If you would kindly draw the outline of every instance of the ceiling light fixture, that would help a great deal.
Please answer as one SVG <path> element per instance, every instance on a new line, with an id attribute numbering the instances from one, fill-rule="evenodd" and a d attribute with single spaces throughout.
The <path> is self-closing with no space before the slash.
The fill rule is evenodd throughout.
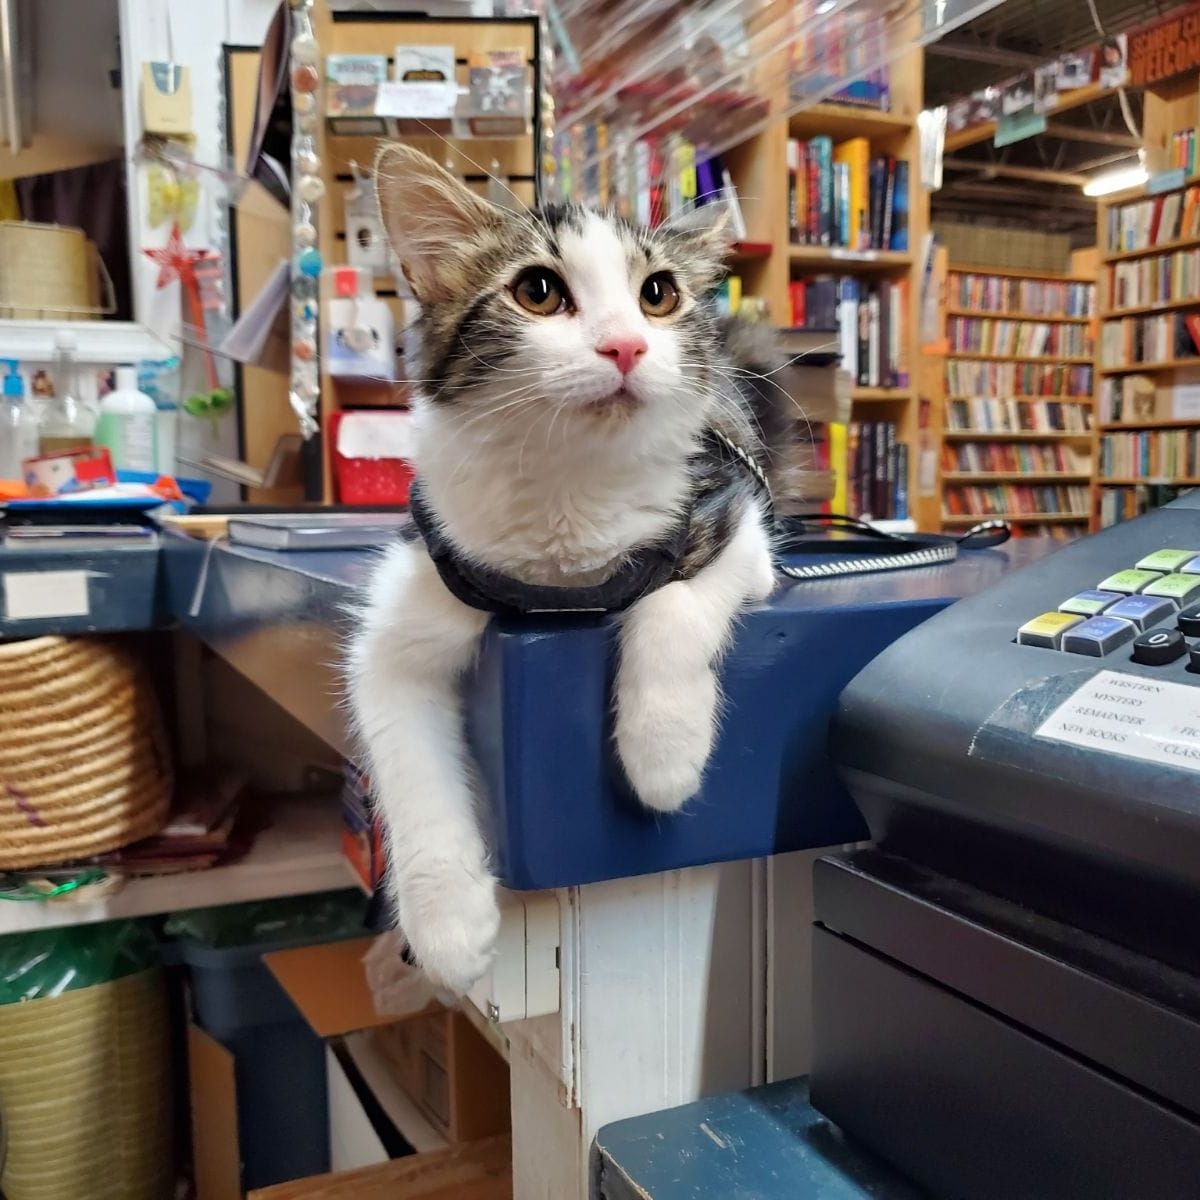
<path id="1" fill-rule="evenodd" d="M 1139 164 L 1102 173 L 1090 178 L 1082 187 L 1083 194 L 1090 197 L 1099 197 L 1144 185 L 1148 179 L 1148 172 L 1143 165 Z"/>

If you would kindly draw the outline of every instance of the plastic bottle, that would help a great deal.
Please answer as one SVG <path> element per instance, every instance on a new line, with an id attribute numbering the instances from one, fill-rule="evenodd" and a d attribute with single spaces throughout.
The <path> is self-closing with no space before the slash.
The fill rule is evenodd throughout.
<path id="1" fill-rule="evenodd" d="M 117 389 L 103 398 L 94 435 L 95 444 L 108 448 L 115 470 L 152 472 L 157 471 L 156 440 L 157 410 L 153 400 L 137 388 L 137 369 L 132 366 L 119 366 L 116 372 Z"/>
<path id="2" fill-rule="evenodd" d="M 40 421 L 39 454 L 46 455 L 72 449 L 85 448 L 91 445 L 96 421 L 95 416 L 80 399 L 77 383 L 75 356 L 77 341 L 73 333 L 61 330 L 55 338 L 54 395 L 46 404 Z"/>
<path id="3" fill-rule="evenodd" d="M 22 461 L 38 455 L 38 422 L 32 409 L 25 401 L 23 380 L 15 360 L 6 360 L 8 370 L 0 389 L 0 478 L 7 480 L 21 480 L 23 476 Z"/>

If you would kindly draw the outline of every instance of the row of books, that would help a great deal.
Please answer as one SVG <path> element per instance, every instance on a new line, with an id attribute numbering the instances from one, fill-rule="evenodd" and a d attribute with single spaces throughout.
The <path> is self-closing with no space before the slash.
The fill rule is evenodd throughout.
<path id="1" fill-rule="evenodd" d="M 1200 429 L 1177 429 L 1173 430 L 1146 430 L 1106 434 L 1100 438 L 1098 472 L 1100 478 L 1142 478 L 1167 482 L 1182 479 L 1200 478 Z"/>
<path id="2" fill-rule="evenodd" d="M 1150 510 L 1171 502 L 1188 489 L 1170 485 L 1142 484 L 1134 486 L 1106 488 L 1101 490 L 1099 516 L 1102 528 L 1139 516 Z"/>
<path id="3" fill-rule="evenodd" d="M 1133 373 L 1107 377 L 1101 380 L 1097 396 L 1097 418 L 1100 423 L 1192 421 L 1200 417 L 1200 371 L 1194 368 L 1181 368 L 1168 377 Z"/>
<path id="4" fill-rule="evenodd" d="M 1073 365 L 1026 363 L 977 362 L 949 359 L 946 363 L 946 388 L 949 395 L 967 395 L 988 394 L 1004 396 L 1023 395 L 1027 396 L 1086 397 L 1092 393 L 1092 367 L 1087 365 Z"/>
<path id="5" fill-rule="evenodd" d="M 1145 306 L 1171 301 L 1195 298 L 1200 307 L 1200 248 L 1115 263 L 1109 267 L 1108 294 L 1111 307 L 1115 309 Z"/>
<path id="6" fill-rule="evenodd" d="M 1171 153 L 1171 166 L 1178 168 L 1182 168 L 1187 176 L 1194 176 L 1197 172 L 1197 144 L 1196 131 L 1193 127 L 1174 132 L 1172 136 Z"/>
<path id="7" fill-rule="evenodd" d="M 1089 494 L 1087 486 L 1056 484 L 1005 484 L 988 486 L 970 485 L 948 485 L 944 492 L 944 502 L 947 512 L 952 515 L 998 516 L 1008 514 L 1082 514 L 1087 512 Z"/>
<path id="8" fill-rule="evenodd" d="M 1053 401 L 1030 401 L 981 396 L 948 400 L 946 410 L 946 426 L 952 431 L 1015 432 L 1087 432 L 1090 427 L 1090 411 L 1087 406 Z"/>
<path id="9" fill-rule="evenodd" d="M 1200 187 L 1193 186 L 1182 192 L 1178 191 L 1108 208 L 1107 213 L 1107 247 L 1110 252 L 1132 251 L 1200 236 Z"/>
<path id="10" fill-rule="evenodd" d="M 907 279 L 870 284 L 853 277 L 818 276 L 791 282 L 789 286 L 790 324 L 793 329 L 836 330 L 836 345 L 843 366 L 857 385 L 873 387 L 906 387 L 910 379 L 908 357 L 909 285 Z"/>
<path id="11" fill-rule="evenodd" d="M 951 350 L 959 352 L 1046 357 L 1088 357 L 1093 351 L 1091 333 L 1086 325 L 970 317 L 951 317 L 947 324 L 947 334 Z"/>
<path id="12" fill-rule="evenodd" d="M 881 110 L 890 109 L 890 80 L 887 66 L 878 66 L 889 58 L 889 32 L 892 14 L 888 12 L 830 11 L 828 0 L 795 0 L 790 6 L 794 34 L 789 51 L 789 89 L 792 100 L 799 101 L 823 97 L 831 84 L 839 87 L 829 98 L 834 102 Z"/>
<path id="13" fill-rule="evenodd" d="M 942 449 L 942 466 L 944 471 L 977 473 L 1086 474 L 1090 472 L 1089 456 L 1073 446 L 1058 444 L 989 442 L 985 443 L 945 443 Z"/>
<path id="14" fill-rule="evenodd" d="M 1013 539 L 1026 538 L 1046 538 L 1060 542 L 1070 542 L 1082 536 L 1086 530 L 1083 525 L 1030 523 L 1024 522 L 1013 526 L 1011 532 Z"/>
<path id="15" fill-rule="evenodd" d="M 910 381 L 908 354 L 909 281 L 869 283 L 852 278 L 841 280 L 838 314 L 838 334 L 842 365 L 859 386 L 878 388 L 907 387 Z"/>
<path id="16" fill-rule="evenodd" d="M 953 271 L 949 277 L 947 302 L 950 307 L 985 312 L 1011 312 L 1026 315 L 1059 316 L 1089 316 L 1095 313 L 1095 288 L 1090 282 L 1035 280 Z"/>
<path id="17" fill-rule="evenodd" d="M 1120 366 L 1142 362 L 1160 362 L 1193 359 L 1200 355 L 1200 313 L 1172 312 L 1144 317 L 1129 317 L 1103 323 L 1100 342 L 1101 365 Z"/>
<path id="18" fill-rule="evenodd" d="M 884 155 L 872 156 L 869 141 L 861 136 L 835 145 L 828 136 L 819 136 L 807 141 L 789 139 L 787 149 L 789 226 L 791 243 L 862 250 L 883 249 L 908 250 L 909 163 Z"/>
<path id="19" fill-rule="evenodd" d="M 889 421 L 853 422 L 848 426 L 846 447 L 847 497 L 851 514 L 875 520 L 894 519 L 907 519 L 909 514 L 908 493 L 908 446 L 897 439 L 897 423 Z"/>

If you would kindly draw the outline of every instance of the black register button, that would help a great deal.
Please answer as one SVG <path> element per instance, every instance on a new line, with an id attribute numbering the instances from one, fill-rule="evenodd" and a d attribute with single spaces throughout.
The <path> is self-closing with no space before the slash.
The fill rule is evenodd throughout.
<path id="1" fill-rule="evenodd" d="M 1181 610 L 1177 615 L 1177 622 L 1179 630 L 1187 637 L 1200 637 L 1200 603 L 1195 603 Z"/>
<path id="2" fill-rule="evenodd" d="M 1132 657 L 1134 662 L 1144 665 L 1158 666 L 1172 663 L 1183 655 L 1188 647 L 1182 634 L 1176 629 L 1154 629 L 1138 636 L 1132 644 L 1133 650 Z"/>

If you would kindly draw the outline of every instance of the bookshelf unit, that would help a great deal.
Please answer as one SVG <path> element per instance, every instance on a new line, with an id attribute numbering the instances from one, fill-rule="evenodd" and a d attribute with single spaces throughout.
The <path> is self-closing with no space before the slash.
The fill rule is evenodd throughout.
<path id="1" fill-rule="evenodd" d="M 947 265 L 941 299 L 940 371 L 929 381 L 942 433 L 937 459 L 938 523 L 945 529 L 958 529 L 995 515 L 1010 520 L 1019 535 L 1043 532 L 1062 538 L 1082 531 L 1087 523 L 1093 381 L 1092 337 L 1095 314 L 1093 252 L 1081 251 L 1072 256 L 1071 273 L 1061 274 L 958 264 Z"/>
<path id="2" fill-rule="evenodd" d="M 1099 251 L 1096 421 L 1093 452 L 1095 467 L 1090 499 L 1091 528 L 1098 529 L 1172 499 L 1183 489 L 1200 485 L 1200 177 L 1168 176 L 1175 132 L 1200 126 L 1196 71 L 1145 91 L 1143 133 L 1151 185 L 1102 198 L 1097 204 L 1097 240 Z"/>
<path id="3" fill-rule="evenodd" d="M 889 108 L 883 110 L 857 104 L 821 102 L 793 114 L 780 129 L 771 152 L 777 164 L 776 240 L 780 248 L 770 309 L 776 324 L 790 324 L 792 309 L 790 285 L 835 279 L 842 350 L 853 335 L 844 325 L 855 287 L 862 305 L 888 306 L 887 326 L 877 323 L 862 344 L 868 346 L 871 336 L 888 337 L 893 354 L 882 353 L 879 374 L 888 378 L 852 378 L 850 424 L 832 445 L 848 445 L 845 486 L 839 490 L 834 506 L 882 519 L 895 517 L 896 490 L 906 491 L 904 516 L 922 528 L 932 528 L 937 517 L 934 508 L 918 494 L 919 424 L 919 295 L 918 264 L 923 240 L 929 228 L 929 196 L 920 183 L 920 139 L 916 121 L 923 104 L 923 52 L 917 48 L 893 60 L 888 67 Z M 874 240 L 878 248 L 867 250 L 800 242 L 793 234 L 790 188 L 789 140 L 810 144 L 826 137 L 833 142 L 833 154 L 856 141 L 868 161 L 884 158 L 907 164 L 907 242 L 905 248 L 892 248 L 890 238 Z M 893 471 L 903 469 L 905 489 L 887 488 L 888 509 L 875 512 L 868 475 L 875 474 L 877 499 L 880 454 L 886 455 Z M 754 192 L 735 174 L 738 190 L 752 196 Z M 892 462 L 890 445 L 905 447 Z M 856 452 L 865 439 L 876 449 Z M 900 315 L 900 331 L 889 328 Z"/>

